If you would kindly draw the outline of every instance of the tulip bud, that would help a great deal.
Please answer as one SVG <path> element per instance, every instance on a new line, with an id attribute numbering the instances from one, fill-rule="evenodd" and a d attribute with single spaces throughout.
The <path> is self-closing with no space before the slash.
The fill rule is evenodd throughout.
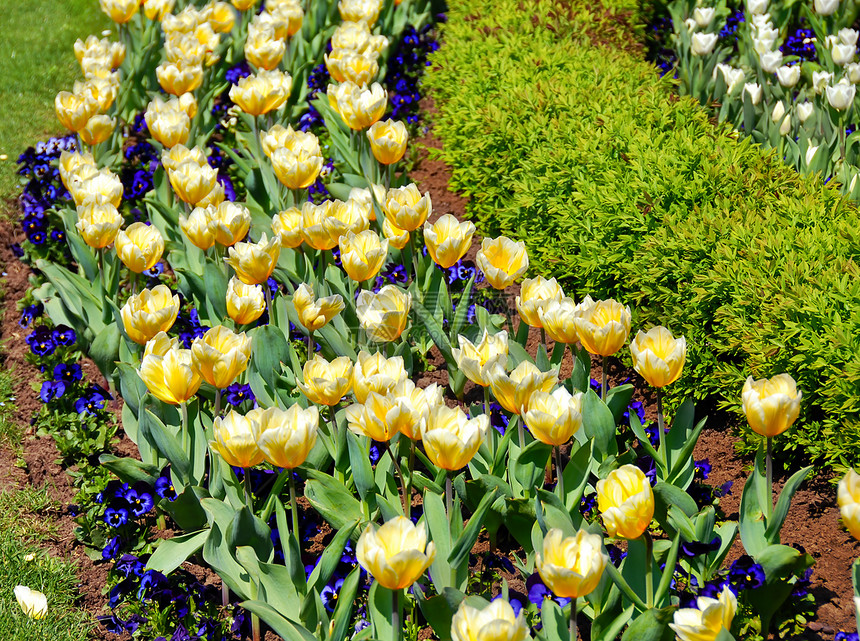
<path id="1" fill-rule="evenodd" d="M 231 0 L 234 7 L 240 11 L 245 11 L 257 5 L 260 0 Z"/>
<path id="2" fill-rule="evenodd" d="M 762 70 L 768 73 L 775 73 L 782 64 L 783 59 L 783 55 L 781 51 L 777 50 L 778 51 L 772 51 L 761 53 L 759 56 L 759 60 Z"/>
<path id="3" fill-rule="evenodd" d="M 745 79 L 745 72 L 741 69 L 735 69 L 728 65 L 720 63 L 715 69 L 715 74 L 718 69 L 722 73 L 726 86 L 726 93 L 730 95 L 733 94 L 735 90 L 742 85 Z"/>
<path id="4" fill-rule="evenodd" d="M 371 196 L 371 188 L 363 188 L 353 187 L 348 194 L 348 201 L 354 201 L 366 209 L 368 213 L 368 220 L 376 220 L 376 213 L 374 205 L 374 198 L 377 205 L 381 207 L 385 199 L 386 191 L 383 185 L 373 184 L 372 186 L 373 192 Z"/>
<path id="5" fill-rule="evenodd" d="M 173 95 L 178 96 L 197 89 L 201 86 L 203 79 L 203 69 L 201 65 L 181 65 L 169 62 L 165 62 L 156 67 L 156 76 L 160 85 L 165 92 Z"/>
<path id="6" fill-rule="evenodd" d="M 164 250 L 164 240 L 158 229 L 153 226 L 140 222 L 135 222 L 124 231 L 118 230 L 115 240 L 115 247 L 117 254 L 121 260 L 132 272 L 139 273 L 152 268 L 161 258 Z"/>
<path id="7" fill-rule="evenodd" d="M 691 51 L 694 56 L 704 56 L 708 55 L 713 51 L 718 39 L 718 35 L 713 33 L 703 33 L 694 33 L 691 38 Z"/>
<path id="8" fill-rule="evenodd" d="M 226 327 L 219 325 L 208 329 L 202 337 L 194 340 L 191 347 L 191 351 L 194 365 L 207 383 L 219 389 L 223 389 L 229 386 L 246 369 L 251 356 L 252 341 L 244 333 L 236 334 Z"/>
<path id="9" fill-rule="evenodd" d="M 696 7 L 693 12 L 693 17 L 697 25 L 701 28 L 706 28 L 712 21 L 715 14 L 715 8 L 711 7 Z"/>
<path id="10" fill-rule="evenodd" d="M 365 403 L 370 393 L 374 392 L 378 394 L 385 395 L 392 391 L 398 383 L 408 378 L 404 366 L 403 358 L 399 356 L 388 358 L 379 353 L 370 354 L 362 349 L 358 355 L 353 371 L 353 393 L 358 403 Z"/>
<path id="11" fill-rule="evenodd" d="M 231 100 L 235 103 L 246 113 L 255 117 L 279 109 L 288 99 L 293 79 L 288 75 L 276 70 L 268 71 L 263 70 L 256 75 L 248 76 L 240 79 L 238 83 L 232 86 L 229 93 Z"/>
<path id="12" fill-rule="evenodd" d="M 175 405 L 188 401 L 196 394 L 202 382 L 202 377 L 193 364 L 191 350 L 179 348 L 177 339 L 171 339 L 162 331 L 147 342 L 138 372 L 150 393 L 163 402 Z"/>
<path id="13" fill-rule="evenodd" d="M 297 248 L 305 241 L 302 232 L 302 211 L 294 206 L 288 209 L 280 212 L 273 218 L 272 225 L 273 234 L 280 240 L 282 248 Z"/>
<path id="14" fill-rule="evenodd" d="M 63 151 L 60 156 L 59 163 L 59 170 L 62 182 L 64 186 L 71 191 L 70 187 L 73 179 L 79 176 L 81 172 L 87 172 L 90 176 L 95 175 L 98 171 L 92 154 L 88 152 L 84 154 L 77 152 L 73 152 Z"/>
<path id="15" fill-rule="evenodd" d="M 408 135 L 405 125 L 401 122 L 390 119 L 385 121 L 379 121 L 373 124 L 366 133 L 370 143 L 372 152 L 377 161 L 384 165 L 391 165 L 402 159 L 406 149 Z"/>
<path id="16" fill-rule="evenodd" d="M 365 289 L 361 291 L 356 301 L 356 310 L 361 327 L 366 331 L 369 340 L 376 342 L 391 342 L 400 337 L 407 323 L 412 300 L 411 294 L 403 292 L 395 286 L 390 284 L 383 286 L 377 294 Z"/>
<path id="17" fill-rule="evenodd" d="M 372 209 L 370 205 L 359 201 L 349 200 L 345 202 L 338 200 L 333 200 L 331 204 L 329 215 L 335 220 L 331 221 L 335 228 L 341 230 L 338 233 L 338 239 L 342 238 L 346 233 L 350 231 L 354 234 L 358 234 L 369 229 L 370 213 Z"/>
<path id="18" fill-rule="evenodd" d="M 369 87 L 360 87 L 352 83 L 348 84 L 344 83 L 346 85 L 336 93 L 337 110 L 347 126 L 354 130 L 361 130 L 369 127 L 381 119 L 387 106 L 387 93 L 378 82 Z"/>
<path id="19" fill-rule="evenodd" d="M 379 71 L 379 67 L 376 52 L 370 51 L 364 54 L 348 50 L 335 50 L 328 54 L 324 54 L 325 63 L 331 77 L 337 82 L 351 82 L 361 87 L 369 85 L 376 77 Z"/>
<path id="20" fill-rule="evenodd" d="M 357 53 L 374 53 L 379 54 L 388 44 L 387 38 L 373 35 L 369 26 L 364 22 L 348 22 L 338 25 L 331 37 L 331 45 L 333 50 L 348 50 Z"/>
<path id="21" fill-rule="evenodd" d="M 383 205 L 386 217 L 396 228 L 409 232 L 413 231 L 422 226 L 432 212 L 432 206 L 429 192 L 422 196 L 416 185 L 412 183 L 405 187 L 391 189 L 387 194 Z"/>
<path id="22" fill-rule="evenodd" d="M 232 247 L 247 236 L 251 221 L 250 213 L 247 208 L 240 204 L 228 201 L 223 201 L 213 211 L 210 223 L 210 228 L 216 242 L 226 247 Z M 277 255 L 273 260 L 277 263 Z M 261 239 L 261 245 L 266 244 Z"/>
<path id="23" fill-rule="evenodd" d="M 318 141 L 314 150 L 303 147 L 296 149 L 282 147 L 271 150 L 270 158 L 276 175 L 283 185 L 293 190 L 304 189 L 314 183 L 322 170 L 323 162 L 322 155 L 318 152 Z"/>
<path id="24" fill-rule="evenodd" d="M 152 137 L 165 147 L 171 148 L 179 144 L 184 144 L 187 140 L 189 135 L 191 120 L 185 111 L 181 109 L 179 101 L 175 99 L 165 103 L 157 96 L 148 106 L 145 115 L 147 127 Z"/>
<path id="25" fill-rule="evenodd" d="M 143 9 L 145 16 L 150 20 L 161 22 L 164 18 L 164 17 L 172 12 L 175 0 L 144 0 Z"/>
<path id="26" fill-rule="evenodd" d="M 843 79 L 833 87 L 826 87 L 826 94 L 829 105 L 839 111 L 845 111 L 851 107 L 854 101 L 856 90 L 855 85 L 850 84 L 847 80 Z"/>
<path id="27" fill-rule="evenodd" d="M 234 277 L 229 280 L 226 299 L 227 312 L 231 319 L 239 325 L 250 324 L 261 317 L 266 308 L 262 285 L 247 285 Z"/>
<path id="28" fill-rule="evenodd" d="M 338 5 L 338 9 L 342 20 L 354 22 L 364 21 L 371 28 L 376 21 L 382 8 L 382 3 L 378 0 L 339 0 Z"/>
<path id="29" fill-rule="evenodd" d="M 696 603 L 698 608 L 683 608 L 676 610 L 673 616 L 673 622 L 668 625 L 676 633 L 678 641 L 716 641 L 723 629 L 730 630 L 737 607 L 737 600 L 729 586 L 725 586 L 717 599 L 706 597 L 698 597 Z"/>
<path id="30" fill-rule="evenodd" d="M 675 339 L 669 330 L 661 326 L 655 326 L 646 333 L 640 330 L 630 345 L 634 369 L 653 387 L 662 388 L 678 380 L 682 372 L 686 356 L 686 341 L 684 337 Z"/>
<path id="31" fill-rule="evenodd" d="M 98 104 L 94 101 L 84 96 L 78 96 L 68 92 L 62 91 L 57 94 L 55 98 L 55 112 L 62 125 L 66 128 L 74 132 L 79 132 L 86 126 L 88 121 L 97 113 L 98 108 Z"/>
<path id="32" fill-rule="evenodd" d="M 846 75 L 850 82 L 854 84 L 860 83 L 860 63 L 848 63 L 845 68 Z"/>
<path id="33" fill-rule="evenodd" d="M 225 417 L 215 417 L 212 430 L 213 440 L 209 442 L 210 448 L 221 456 L 227 464 L 247 470 L 263 462 L 265 456 L 256 444 L 261 432 L 259 423 L 250 416 L 243 416 L 232 409 Z"/>
<path id="34" fill-rule="evenodd" d="M 286 51 L 286 42 L 282 39 L 277 39 L 274 27 L 267 23 L 251 24 L 249 28 L 244 50 L 246 59 L 258 69 L 274 70 L 279 65 Z"/>
<path id="35" fill-rule="evenodd" d="M 296 34 L 301 30 L 303 24 L 304 12 L 302 8 L 298 3 L 289 2 L 285 2 L 270 7 L 271 3 L 267 3 L 267 8 L 273 16 L 279 20 L 285 25 L 286 35 L 287 38 L 291 37 Z"/>
<path id="36" fill-rule="evenodd" d="M 769 0 L 748 0 L 747 4 L 749 12 L 754 15 L 760 15 L 766 12 Z"/>
<path id="37" fill-rule="evenodd" d="M 435 383 L 424 389 L 417 388 L 411 380 L 403 377 L 390 392 L 394 398 L 398 410 L 391 416 L 397 429 L 408 438 L 415 440 L 421 440 L 421 427 L 431 409 L 443 403 L 443 390 Z"/>
<path id="38" fill-rule="evenodd" d="M 545 309 L 551 301 L 560 301 L 565 295 L 554 277 L 548 280 L 539 276 L 533 279 L 525 279 L 522 284 L 521 295 L 516 297 L 516 306 L 522 320 L 527 324 L 533 327 L 542 328 L 542 323 L 539 316 L 540 309 Z"/>
<path id="39" fill-rule="evenodd" d="M 834 64 L 841 66 L 844 66 L 853 60 L 856 49 L 856 45 L 850 44 L 835 44 L 832 48 L 831 53 Z"/>
<path id="40" fill-rule="evenodd" d="M 584 348 L 592 354 L 604 356 L 611 356 L 619 350 L 627 339 L 631 325 L 631 315 L 630 308 L 624 306 L 612 299 L 579 306 L 574 320 L 579 338 Z M 588 303 L 592 302 L 588 297 Z"/>
<path id="41" fill-rule="evenodd" d="M 582 424 L 582 392 L 571 395 L 563 386 L 550 393 L 543 391 L 535 391 L 528 400 L 527 410 L 523 414 L 524 423 L 537 440 L 553 446 L 559 446 L 565 443 L 578 431 Z"/>
<path id="42" fill-rule="evenodd" d="M 814 0 L 814 8 L 817 14 L 824 16 L 829 16 L 836 12 L 839 6 L 839 0 Z"/>
<path id="43" fill-rule="evenodd" d="M 200 166 L 206 166 L 208 162 L 205 152 L 199 147 L 187 148 L 183 144 L 179 144 L 174 147 L 162 152 L 161 159 L 161 163 L 165 170 L 169 173 L 177 169 L 183 162 L 190 161 L 194 162 Z"/>
<path id="44" fill-rule="evenodd" d="M 230 33 L 235 25 L 236 16 L 234 11 L 228 3 L 224 2 L 214 2 L 209 5 L 212 9 L 210 17 L 210 23 L 215 32 L 223 34 Z"/>
<path id="45" fill-rule="evenodd" d="M 459 222 L 453 215 L 445 214 L 431 225 L 428 221 L 424 223 L 424 242 L 430 255 L 434 262 L 444 269 L 450 268 L 464 256 L 470 247 L 475 230 L 475 226 L 470 222 Z"/>
<path id="46" fill-rule="evenodd" d="M 797 389 L 795 380 L 788 374 L 780 374 L 769 379 L 754 380 L 751 376 L 746 380 L 742 394 L 742 403 L 745 415 L 753 431 L 763 436 L 774 437 L 787 430 L 799 416 L 802 393 Z"/>
<path id="47" fill-rule="evenodd" d="M 297 383 L 298 387 L 311 402 L 322 405 L 334 406 L 340 402 L 344 395 L 348 393 L 352 384 L 353 365 L 348 357 L 339 357 L 330 362 L 316 353 L 313 359 L 306 361 L 303 370 L 304 383 Z"/>
<path id="48" fill-rule="evenodd" d="M 459 369 L 469 380 L 482 387 L 488 387 L 490 383 L 490 371 L 497 361 L 504 367 L 507 361 L 508 349 L 508 335 L 505 330 L 491 336 L 485 328 L 478 344 L 474 344 L 462 335 L 458 335 L 459 348 L 453 348 L 452 353 Z"/>
<path id="49" fill-rule="evenodd" d="M 139 0 L 99 0 L 101 10 L 117 24 L 124 24 L 130 21 L 137 11 L 140 5 Z"/>
<path id="50" fill-rule="evenodd" d="M 260 427 L 257 445 L 268 462 L 277 467 L 292 470 L 304 463 L 316 443 L 319 423 L 319 409 L 315 406 L 304 409 L 297 403 L 292 405 L 286 410 L 275 408 L 250 410 L 249 417 L 258 422 Z"/>
<path id="51" fill-rule="evenodd" d="M 763 90 L 761 86 L 757 83 L 745 83 L 744 88 L 744 93 L 748 95 L 752 104 L 757 106 L 761 100 L 763 96 Z"/>
<path id="52" fill-rule="evenodd" d="M 87 171 L 78 172 L 78 178 L 72 180 L 69 186 L 69 190 L 77 206 L 96 204 L 111 204 L 114 208 L 118 208 L 122 202 L 123 186 L 119 178 L 107 169 L 103 169 L 95 173 Z"/>
<path id="53" fill-rule="evenodd" d="M 476 256 L 476 262 L 478 267 L 484 274 L 488 282 L 496 289 L 503 289 L 511 285 L 518 278 L 525 273 L 529 265 L 529 258 L 523 241 L 515 242 L 504 236 L 493 239 L 483 238 L 481 247 Z"/>
<path id="54" fill-rule="evenodd" d="M 551 528 L 543 539 L 542 553 L 536 555 L 536 568 L 542 580 L 555 595 L 564 598 L 578 598 L 590 594 L 599 583 L 609 558 L 603 551 L 603 541 L 601 535 L 589 533 L 585 530 L 579 530 L 575 536 L 565 537 L 559 528 Z"/>
<path id="55" fill-rule="evenodd" d="M 550 392 L 557 383 L 558 369 L 554 368 L 547 372 L 543 372 L 535 365 L 529 361 L 523 360 L 508 376 L 501 361 L 496 361 L 488 370 L 487 374 L 494 397 L 505 410 L 518 415 L 528 407 L 531 397 L 537 391 Z"/>
<path id="56" fill-rule="evenodd" d="M 292 301 L 300 322 L 304 327 L 311 331 L 316 331 L 323 328 L 327 324 L 345 308 L 343 298 L 338 294 L 322 298 L 315 298 L 313 287 L 303 282 L 296 288 Z"/>
<path id="57" fill-rule="evenodd" d="M 173 325 L 179 313 L 179 297 L 171 292 L 169 288 L 164 285 L 158 285 L 152 289 L 143 289 L 139 294 L 129 297 L 121 310 L 121 316 L 126 333 L 133 342 L 144 345 L 159 333 L 169 331 Z"/>
<path id="58" fill-rule="evenodd" d="M 372 391 L 368 396 L 364 404 L 353 404 L 346 409 L 349 430 L 360 436 L 365 436 L 375 441 L 386 442 L 399 432 L 401 407 L 396 398 L 390 395 L 382 395 Z M 411 418 L 411 413 L 407 411 L 407 415 Z"/>
<path id="59" fill-rule="evenodd" d="M 855 539 L 860 539 L 860 476 L 853 469 L 849 469 L 845 476 L 840 481 L 838 485 L 837 500 L 843 522 L 844 525 Z"/>
<path id="60" fill-rule="evenodd" d="M 812 76 L 812 80 L 813 88 L 816 94 L 820 94 L 825 91 L 826 87 L 833 81 L 833 73 L 821 71 L 813 71 Z"/>
<path id="61" fill-rule="evenodd" d="M 801 66 L 797 64 L 792 66 L 782 66 L 776 69 L 776 73 L 778 81 L 783 87 L 790 88 L 795 86 L 799 82 L 801 74 Z"/>
<path id="62" fill-rule="evenodd" d="M 122 217 L 111 203 L 99 204 L 95 202 L 77 207 L 78 219 L 76 227 L 86 244 L 95 249 L 101 249 L 111 244 L 114 240 L 120 227 L 124 222 Z"/>
<path id="63" fill-rule="evenodd" d="M 530 638 L 530 629 L 521 610 L 519 615 L 515 615 L 512 607 L 509 602 L 499 597 L 481 610 L 471 607 L 463 600 L 452 620 L 451 629 L 451 635 L 452 641 L 474 641 L 479 639 L 483 641 L 525 641 Z"/>
<path id="64" fill-rule="evenodd" d="M 281 247 L 279 238 L 275 237 L 268 239 L 264 232 L 258 243 L 240 242 L 228 249 L 228 256 L 225 260 L 233 269 L 240 281 L 252 285 L 265 283 L 273 272 L 277 264 Z"/>
<path id="65" fill-rule="evenodd" d="M 489 425 L 488 415 L 482 414 L 472 419 L 468 419 L 465 413 L 459 408 L 450 408 L 442 403 L 430 409 L 421 430 L 421 436 L 427 456 L 437 467 L 452 471 L 460 470 L 469 463 L 485 438 Z"/>
<path id="66" fill-rule="evenodd" d="M 88 120 L 85 126 L 78 132 L 82 141 L 86 144 L 91 146 L 96 145 L 109 139 L 113 131 L 115 124 L 115 120 L 105 115 L 95 115 Z"/>
<path id="67" fill-rule="evenodd" d="M 612 471 L 605 479 L 599 480 L 596 487 L 598 508 L 609 536 L 634 540 L 641 536 L 648 527 L 653 517 L 654 509 L 654 497 L 652 489 L 645 475 L 638 467 L 628 464 Z"/>
<path id="68" fill-rule="evenodd" d="M 48 609 L 47 598 L 43 593 L 22 585 L 17 585 L 13 591 L 16 599 L 23 612 L 29 617 L 33 619 L 41 619 L 46 616 Z"/>
<path id="69" fill-rule="evenodd" d="M 407 517 L 399 516 L 388 521 L 379 528 L 372 523 L 363 531 L 356 545 L 356 556 L 359 564 L 382 586 L 391 590 L 400 590 L 412 585 L 432 563 L 435 558 L 436 551 L 434 542 L 427 543 L 427 533 L 424 525 L 414 525 Z"/>
<path id="70" fill-rule="evenodd" d="M 341 262 L 344 270 L 351 279 L 357 282 L 363 282 L 375 277 L 383 265 L 387 256 L 389 244 L 387 240 L 380 241 L 379 237 L 376 232 L 369 229 L 356 234 L 349 230 L 338 240 L 341 252 Z"/>
<path id="71" fill-rule="evenodd" d="M 215 208 L 210 208 L 196 207 L 187 218 L 180 214 L 179 219 L 180 227 L 190 242 L 200 249 L 205 251 L 215 244 L 215 237 L 212 228 L 212 221 L 215 214 Z"/>
<path id="72" fill-rule="evenodd" d="M 576 329 L 575 318 L 576 305 L 573 299 L 568 297 L 549 300 L 546 305 L 537 308 L 538 318 L 548 337 L 555 342 L 567 344 L 575 344 L 579 339 Z"/>
<path id="73" fill-rule="evenodd" d="M 179 199 L 191 205 L 196 205 L 205 199 L 213 189 L 217 181 L 217 170 L 208 165 L 202 166 L 191 160 L 186 160 L 173 170 L 169 172 L 169 179 L 176 195 Z"/>
<path id="74" fill-rule="evenodd" d="M 804 157 L 807 167 L 811 165 L 814 159 L 819 148 L 819 146 L 810 144 L 808 147 Z"/>

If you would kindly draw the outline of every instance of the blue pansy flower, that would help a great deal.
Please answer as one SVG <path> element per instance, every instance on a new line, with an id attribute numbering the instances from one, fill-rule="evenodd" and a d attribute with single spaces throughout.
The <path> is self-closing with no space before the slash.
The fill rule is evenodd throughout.
<path id="1" fill-rule="evenodd" d="M 81 366 L 76 363 L 70 364 L 60 363 L 55 366 L 53 372 L 53 377 L 55 381 L 61 381 L 67 383 L 72 383 L 82 380 L 83 375 Z"/>
<path id="2" fill-rule="evenodd" d="M 48 403 L 52 400 L 62 397 L 66 389 L 66 383 L 62 381 L 46 381 L 42 383 L 40 394 L 40 398 L 44 403 Z"/>

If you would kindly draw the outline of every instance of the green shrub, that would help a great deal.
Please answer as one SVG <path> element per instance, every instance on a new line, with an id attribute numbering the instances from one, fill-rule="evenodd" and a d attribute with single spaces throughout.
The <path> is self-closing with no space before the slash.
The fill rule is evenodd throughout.
<path id="1" fill-rule="evenodd" d="M 690 347 L 687 372 L 675 391 L 700 397 L 716 395 L 723 406 L 738 412 L 744 377 L 791 372 L 804 392 L 804 414 L 796 429 L 776 441 L 783 454 L 839 468 L 860 463 L 860 247 L 857 210 L 817 178 L 801 176 L 748 141 L 739 142 L 727 126 L 714 126 L 693 100 L 675 97 L 669 80 L 659 78 L 653 67 L 642 59 L 617 0 L 612 9 L 558 0 L 524 3 L 517 0 L 453 0 L 442 44 L 427 80 L 437 97 L 436 131 L 445 145 L 441 155 L 453 168 L 452 188 L 470 197 L 469 212 L 484 234 L 505 234 L 527 240 L 532 260 L 530 275 L 551 273 L 561 279 L 570 295 L 618 298 L 634 307 L 638 328 L 661 323 L 687 336 Z M 749 449 L 758 445 L 755 435 L 745 441 Z"/>

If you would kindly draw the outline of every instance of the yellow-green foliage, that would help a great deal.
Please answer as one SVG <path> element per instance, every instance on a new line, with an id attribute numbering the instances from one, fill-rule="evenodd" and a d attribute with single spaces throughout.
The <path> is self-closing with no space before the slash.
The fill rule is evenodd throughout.
<path id="1" fill-rule="evenodd" d="M 804 413 L 797 429 L 777 442 L 784 450 L 837 468 L 860 463 L 860 238 L 858 211 L 815 177 L 803 177 L 748 141 L 739 142 L 727 127 L 715 127 L 692 101 L 677 96 L 635 49 L 635 35 L 611 12 L 628 8 L 616 0 L 612 10 L 594 4 L 508 0 L 453 0 L 441 50 L 434 57 L 435 68 L 428 76 L 439 112 L 434 125 L 444 144 L 443 158 L 453 166 L 452 187 L 470 197 L 469 211 L 484 234 L 502 233 L 526 240 L 534 264 L 529 273 L 555 274 L 574 296 L 614 297 L 635 307 L 639 328 L 661 323 L 689 338 L 689 364 L 678 391 L 698 396 L 717 395 L 725 406 L 737 410 L 744 377 L 790 372 L 804 392 Z"/>

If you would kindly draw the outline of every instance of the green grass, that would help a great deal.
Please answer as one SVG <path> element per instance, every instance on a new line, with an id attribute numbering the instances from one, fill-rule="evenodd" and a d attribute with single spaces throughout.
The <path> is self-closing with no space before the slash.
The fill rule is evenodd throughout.
<path id="1" fill-rule="evenodd" d="M 99 33 L 111 24 L 99 9 L 97 0 L 16 0 L 4 4 L 0 17 L 0 31 L 4 36 L 3 80 L 0 89 L 0 153 L 8 156 L 8 160 L 0 161 L 0 210 L 5 210 L 4 202 L 15 195 L 17 181 L 15 160 L 24 149 L 39 140 L 62 131 L 53 110 L 54 97 L 59 90 L 70 90 L 75 80 L 83 78 L 74 56 L 73 45 L 76 39 Z"/>

